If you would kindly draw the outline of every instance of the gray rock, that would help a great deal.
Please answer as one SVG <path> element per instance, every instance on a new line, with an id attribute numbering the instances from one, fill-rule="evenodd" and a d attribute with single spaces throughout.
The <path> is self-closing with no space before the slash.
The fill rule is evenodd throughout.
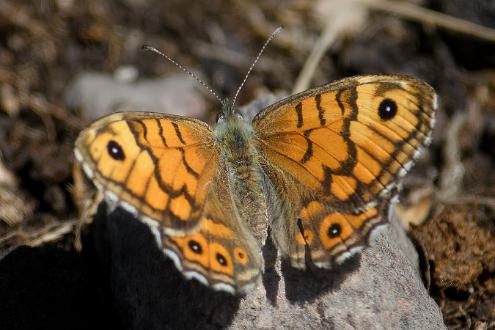
<path id="1" fill-rule="evenodd" d="M 440 309 L 429 295 L 422 282 L 418 271 L 417 256 L 415 250 L 395 217 L 390 224 L 379 228 L 372 239 L 369 247 L 364 250 L 361 256 L 342 264 L 342 269 L 318 274 L 304 274 L 304 272 L 292 270 L 277 261 L 272 271 L 278 275 L 271 275 L 279 280 L 264 281 L 265 288 L 261 287 L 241 301 L 239 310 L 230 327 L 232 329 L 247 328 L 254 329 L 283 329 L 287 328 L 306 329 L 310 328 L 317 329 L 327 328 L 346 329 L 445 329 Z"/>
<path id="2" fill-rule="evenodd" d="M 233 329 L 445 329 L 440 310 L 423 285 L 418 272 L 417 259 L 413 246 L 395 220 L 375 232 L 368 248 L 364 249 L 363 253 L 348 260 L 338 268 L 328 271 L 314 269 L 303 271 L 292 268 L 285 262 L 278 259 L 275 247 L 268 242 L 263 251 L 266 266 L 261 285 L 244 297 L 235 297 L 227 293 L 213 291 L 193 280 L 185 280 L 158 248 L 148 228 L 119 207 L 110 214 L 100 208 L 94 224 L 96 248 L 99 252 L 103 274 L 108 274 L 115 307 L 128 329 L 165 329 L 187 328 L 210 329 L 226 328 Z"/>
<path id="3" fill-rule="evenodd" d="M 197 117 L 205 116 L 206 109 L 206 101 L 198 88 L 198 83 L 193 79 L 182 74 L 173 75 L 158 79 L 144 79 L 133 82 L 128 79 L 118 79 L 125 73 L 131 70 L 121 70 L 118 75 L 113 76 L 101 73 L 81 73 L 71 82 L 65 92 L 64 99 L 68 106 L 72 108 L 80 109 L 85 118 L 92 120 L 116 111 L 140 111 L 159 112 Z"/>

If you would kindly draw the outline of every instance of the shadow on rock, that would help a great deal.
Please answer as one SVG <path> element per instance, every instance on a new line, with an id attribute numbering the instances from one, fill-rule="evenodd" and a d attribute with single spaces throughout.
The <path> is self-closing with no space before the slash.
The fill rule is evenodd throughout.
<path id="1" fill-rule="evenodd" d="M 227 293 L 214 291 L 193 280 L 187 280 L 179 273 L 171 260 L 167 259 L 163 253 L 156 245 L 154 238 L 146 225 L 138 221 L 129 213 L 119 208 L 110 214 L 106 213 L 106 207 L 102 203 L 95 218 L 93 235 L 95 252 L 98 256 L 104 275 L 108 280 L 115 309 L 121 318 L 123 323 L 130 329 L 186 328 L 217 329 L 228 326 L 239 306 L 240 299 Z"/>
<path id="2" fill-rule="evenodd" d="M 328 292 L 337 290 L 348 275 L 358 269 L 360 264 L 360 255 L 358 254 L 348 259 L 338 266 L 336 265 L 329 269 L 321 269 L 311 264 L 307 265 L 307 270 L 302 270 L 291 267 L 289 261 L 283 260 L 281 270 L 285 280 L 286 297 L 290 302 L 295 303 L 312 302 L 323 294 Z"/>
<path id="3" fill-rule="evenodd" d="M 264 262 L 265 262 L 265 268 L 262 279 L 263 285 L 266 291 L 266 297 L 272 306 L 276 306 L 277 297 L 278 293 L 278 288 L 280 280 L 280 276 L 276 270 L 275 266 L 277 259 L 277 250 L 271 238 L 271 235 L 268 235 L 268 238 L 262 250 Z"/>

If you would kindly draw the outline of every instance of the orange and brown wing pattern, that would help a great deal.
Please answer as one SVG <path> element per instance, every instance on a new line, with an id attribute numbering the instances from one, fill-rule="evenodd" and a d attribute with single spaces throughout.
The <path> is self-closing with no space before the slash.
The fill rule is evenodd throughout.
<path id="1" fill-rule="evenodd" d="M 363 211 L 353 212 L 341 212 L 333 211 L 327 207 L 319 200 L 306 199 L 298 215 L 298 230 L 294 232 L 293 241 L 287 245 L 288 249 L 287 253 L 293 266 L 300 268 L 305 268 L 305 260 L 310 259 L 316 266 L 324 268 L 332 268 L 335 264 L 339 264 L 348 258 L 361 251 L 368 242 L 370 234 L 376 227 L 387 222 L 389 204 L 386 202 Z"/>
<path id="2" fill-rule="evenodd" d="M 422 81 L 406 76 L 363 76 L 346 79 L 292 96 L 269 107 L 255 117 L 253 124 L 257 137 L 257 144 L 263 158 L 273 166 L 279 168 L 302 183 L 317 198 L 332 205 L 334 209 L 348 212 L 367 209 L 374 206 L 377 199 L 391 190 L 412 166 L 412 162 L 429 142 L 436 108 L 436 95 L 431 87 Z"/>
<path id="3" fill-rule="evenodd" d="M 218 152 L 214 143 L 211 129 L 201 121 L 175 116 L 151 113 L 116 113 L 103 118 L 95 122 L 81 133 L 76 142 L 76 156 L 81 162 L 86 173 L 100 189 L 104 191 L 107 198 L 116 202 L 136 214 L 142 219 L 155 221 L 162 225 L 166 233 L 174 235 L 183 235 L 196 229 L 199 223 L 208 191 L 208 187 L 216 171 Z"/>
<path id="4" fill-rule="evenodd" d="M 271 191 L 276 194 L 272 197 L 275 206 L 271 211 L 273 219 L 271 229 L 272 237 L 281 254 L 289 258 L 293 267 L 305 269 L 307 259 L 320 268 L 330 268 L 359 252 L 367 245 L 372 230 L 388 221 L 389 200 L 363 210 L 345 211 L 334 209 L 331 205 L 315 196 L 311 191 L 295 178 L 286 174 L 282 169 L 272 167 L 268 164 L 263 167 L 266 174 L 274 182 L 278 182 L 277 186 L 273 183 Z"/>
<path id="5" fill-rule="evenodd" d="M 339 263 L 353 255 L 361 250 L 367 242 L 368 237 L 372 229 L 386 221 L 386 211 L 388 205 L 384 204 L 381 210 L 377 207 L 373 207 L 366 210 L 353 213 L 330 211 L 318 200 L 306 200 L 299 214 L 299 222 L 300 230 L 295 237 L 296 244 L 298 249 L 309 247 L 311 261 L 316 265 L 322 267 L 330 267 L 333 262 Z M 293 264 L 304 262 L 301 255 L 290 253 Z"/>
<path id="6" fill-rule="evenodd" d="M 263 262 L 260 249 L 255 239 L 243 222 L 239 218 L 234 208 L 226 182 L 226 171 L 221 171 L 217 175 L 207 198 L 203 215 L 200 221 L 200 227 L 197 232 L 183 236 L 163 236 L 163 243 L 164 253 L 173 260 L 177 268 L 183 273 L 186 278 L 195 278 L 200 282 L 217 290 L 223 290 L 231 293 L 242 294 L 246 292 L 255 285 L 263 269 Z"/>

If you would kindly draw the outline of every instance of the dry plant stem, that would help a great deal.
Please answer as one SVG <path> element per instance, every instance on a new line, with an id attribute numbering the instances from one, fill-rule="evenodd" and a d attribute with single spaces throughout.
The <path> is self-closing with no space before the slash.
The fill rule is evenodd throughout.
<path id="1" fill-rule="evenodd" d="M 443 198 L 447 198 L 458 195 L 462 188 L 462 184 L 464 176 L 464 168 L 461 159 L 461 155 L 459 141 L 460 132 L 467 117 L 464 112 L 457 112 L 451 120 L 446 129 L 444 154 L 445 164 L 440 177 L 440 188 L 439 195 Z"/>
<path id="2" fill-rule="evenodd" d="M 58 223 L 52 228 L 48 231 L 32 239 L 28 242 L 25 243 L 30 246 L 37 246 L 53 241 L 57 240 L 68 234 L 72 232 L 74 227 L 77 223 L 77 220 L 71 220 L 66 222 Z"/>
<path id="3" fill-rule="evenodd" d="M 83 246 L 82 243 L 82 231 L 83 227 L 88 225 L 92 223 L 94 217 L 97 211 L 99 204 L 103 201 L 104 195 L 98 189 L 92 199 L 81 200 L 80 214 L 79 218 L 74 228 L 74 237 L 75 235 L 74 243 L 74 247 L 78 252 L 82 251 Z"/>
<path id="4" fill-rule="evenodd" d="M 464 20 L 428 9 L 403 1 L 375 0 L 353 0 L 365 5 L 369 8 L 398 16 L 425 24 L 429 24 L 444 29 L 493 42 L 495 42 L 495 29 L 493 29 Z"/>
<path id="5" fill-rule="evenodd" d="M 291 94 L 294 94 L 302 91 L 308 89 L 317 67 L 323 56 L 327 50 L 335 41 L 338 38 L 340 30 L 335 26 L 339 24 L 339 21 L 329 20 L 323 32 L 312 49 L 312 50 L 305 63 L 296 81 Z"/>
<path id="6" fill-rule="evenodd" d="M 354 0 L 357 4 L 366 6 L 367 8 L 381 11 L 428 24 L 495 42 L 495 30 L 444 14 L 414 5 L 406 2 L 382 0 Z M 300 92 L 308 88 L 311 80 L 321 59 L 328 48 L 340 37 L 346 28 L 352 11 L 348 10 L 339 10 L 340 15 L 335 15 L 333 19 L 329 19 L 322 34 L 314 46 L 297 80 L 293 89 L 293 93 Z M 339 2 L 336 2 L 336 11 L 338 8 Z M 347 9 L 343 3 L 342 8 Z"/>
<path id="7" fill-rule="evenodd" d="M 326 21 L 327 22 L 320 36 L 312 48 L 310 53 L 295 83 L 292 93 L 297 93 L 305 90 L 310 87 L 310 83 L 322 58 L 327 50 L 339 40 L 349 35 L 355 34 L 364 25 L 367 12 L 364 6 L 344 0 L 334 0 L 332 4 L 331 16 L 328 17 Z"/>
<path id="8" fill-rule="evenodd" d="M 438 201 L 444 204 L 450 204 L 454 205 L 463 204 L 476 204 L 485 206 L 495 210 L 495 199 L 494 197 L 474 195 L 459 195 L 457 196 L 446 197 L 444 196 L 437 196 Z"/>
<path id="9" fill-rule="evenodd" d="M 11 232 L 7 232 L 5 235 L 0 237 L 0 251 L 2 251 L 3 250 L 2 245 L 3 244 L 9 240 L 15 237 L 20 235 L 21 234 L 17 231 L 9 231 Z"/>
<path id="10" fill-rule="evenodd" d="M 50 242 L 57 240 L 68 234 L 72 232 L 78 220 L 73 219 L 48 225 L 43 228 L 32 233 L 27 233 L 19 229 L 19 230 L 8 233 L 2 237 L 0 237 L 0 245 L 6 243 L 7 241 L 16 237 L 21 237 L 23 240 L 22 244 L 34 247 Z"/>

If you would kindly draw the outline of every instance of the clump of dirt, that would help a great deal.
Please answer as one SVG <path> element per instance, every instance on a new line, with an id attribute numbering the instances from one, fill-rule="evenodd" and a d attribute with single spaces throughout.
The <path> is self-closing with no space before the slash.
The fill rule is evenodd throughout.
<path id="1" fill-rule="evenodd" d="M 426 264 L 427 277 L 431 276 L 431 291 L 444 312 L 444 316 L 449 326 L 454 327 L 462 327 L 466 324 L 473 323 L 475 319 L 478 323 L 491 321 L 495 310 L 495 212 L 478 205 L 449 205 L 443 206 L 441 211 L 432 217 L 430 221 L 421 226 L 413 228 L 411 233 L 423 250 Z"/>

